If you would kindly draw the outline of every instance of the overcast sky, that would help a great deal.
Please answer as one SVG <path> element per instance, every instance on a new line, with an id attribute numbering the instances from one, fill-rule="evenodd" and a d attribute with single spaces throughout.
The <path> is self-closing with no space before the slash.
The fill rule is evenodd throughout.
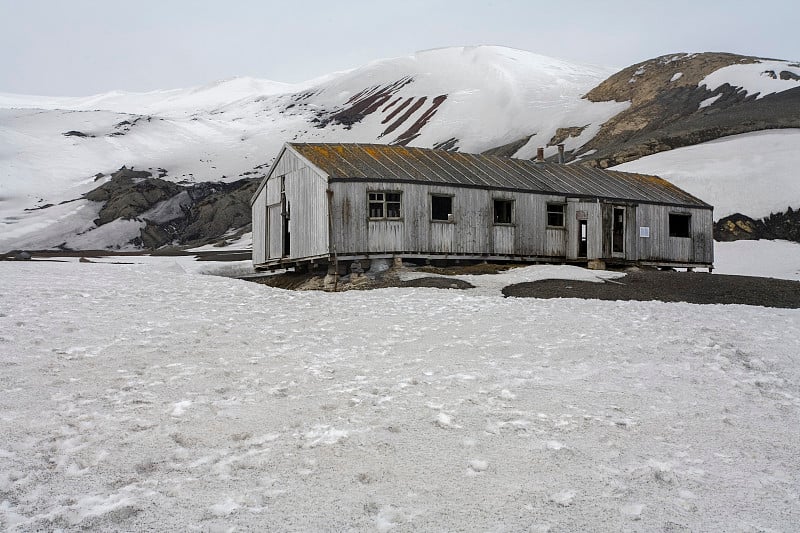
<path id="1" fill-rule="evenodd" d="M 0 92 L 53 95 L 86 95 L 113 90 L 139 91 L 193 86 L 235 76 L 248 76 L 294 83 L 339 70 L 360 66 L 375 59 L 407 55 L 419 50 L 448 46 L 487 44 L 503 45 L 577 62 L 622 67 L 660 55 L 675 52 L 722 51 L 800 61 L 800 9 L 798 0 L 722 1 L 684 0 L 649 0 L 445 1 L 427 0 L 371 1 L 141 0 L 0 0 Z"/>

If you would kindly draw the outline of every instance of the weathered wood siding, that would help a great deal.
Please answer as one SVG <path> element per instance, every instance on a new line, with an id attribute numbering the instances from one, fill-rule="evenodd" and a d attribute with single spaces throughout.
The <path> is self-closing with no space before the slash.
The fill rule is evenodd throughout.
<path id="1" fill-rule="evenodd" d="M 644 261 L 662 261 L 696 263 L 713 263 L 713 238 L 712 234 L 713 214 L 710 209 L 684 208 L 656 205 L 639 205 L 637 209 L 637 225 L 636 232 L 638 243 L 638 259 Z M 669 237 L 669 213 L 691 214 L 690 229 L 690 237 Z M 639 236 L 639 227 L 648 227 L 650 236 L 646 238 Z"/>
<path id="2" fill-rule="evenodd" d="M 264 194 L 268 215 L 266 236 L 268 243 L 269 259 L 278 259 L 282 257 L 292 259 L 328 254 L 328 213 L 326 192 L 327 184 L 325 177 L 303 159 L 287 149 L 271 169 L 266 185 L 261 194 Z M 289 218 L 290 249 L 288 255 L 283 256 L 283 208 L 281 194 L 282 181 L 285 188 L 285 194 Z"/>
<path id="3" fill-rule="evenodd" d="M 496 255 L 519 255 L 543 257 L 563 257 L 565 246 L 564 230 L 547 229 L 547 202 L 564 202 L 564 197 L 539 195 L 528 193 L 504 193 L 499 196 L 496 191 L 422 184 L 392 183 L 335 182 L 330 185 L 333 190 L 334 241 L 340 254 L 393 253 Z M 368 219 L 367 198 L 368 192 L 401 192 L 401 220 L 372 220 Z M 431 199 L 433 195 L 452 196 L 453 222 L 431 220 Z M 494 224 L 493 200 L 497 198 L 514 201 L 512 224 Z"/>
<path id="4" fill-rule="evenodd" d="M 566 257 L 567 243 L 567 233 L 566 228 L 547 228 L 545 234 L 545 248 L 544 255 L 552 257 Z"/>
<path id="5" fill-rule="evenodd" d="M 573 199 L 569 199 L 565 208 L 566 246 L 567 250 L 566 257 L 570 260 L 586 259 L 590 260 L 602 258 L 603 249 L 603 231 L 601 209 L 601 204 L 595 201 L 589 202 Z M 585 214 L 585 220 L 587 220 L 587 256 L 583 259 L 578 256 L 580 229 L 578 217 L 579 213 Z"/>
<path id="6" fill-rule="evenodd" d="M 281 203 L 277 203 L 268 207 L 268 241 L 269 259 L 278 259 L 282 257 L 282 234 L 283 220 L 281 214 Z"/>
<path id="7" fill-rule="evenodd" d="M 257 196 L 254 201 L 251 208 L 252 212 L 253 248 L 253 262 L 257 264 L 265 262 L 268 256 L 267 227 L 267 215 L 266 190 L 262 190 Z"/>

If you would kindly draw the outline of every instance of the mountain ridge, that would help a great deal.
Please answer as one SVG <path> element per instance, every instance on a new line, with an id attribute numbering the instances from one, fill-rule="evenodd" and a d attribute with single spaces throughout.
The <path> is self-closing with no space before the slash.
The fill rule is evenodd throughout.
<path id="1" fill-rule="evenodd" d="M 204 182 L 234 182 L 261 178 L 283 142 L 374 142 L 531 157 L 540 145 L 552 159 L 558 143 L 564 143 L 570 159 L 606 167 L 661 151 L 745 131 L 800 126 L 796 112 L 775 114 L 800 93 L 800 68 L 794 63 L 769 64 L 775 79 L 755 81 L 782 87 L 767 97 L 730 84 L 710 89 L 699 82 L 724 68 L 773 61 L 730 54 L 673 54 L 641 62 L 621 70 L 574 64 L 515 49 L 481 46 L 435 49 L 408 56 L 374 61 L 364 66 L 293 85 L 237 77 L 183 90 L 137 93 L 126 102 L 120 93 L 63 99 L 44 97 L 39 104 L 73 108 L 44 110 L 27 107 L 8 108 L 15 102 L 31 107 L 35 99 L 0 95 L 0 150 L 0 170 L 6 178 L 0 186 L 0 225 L 4 230 L 0 248 L 79 246 L 89 242 L 107 247 L 141 246 L 148 222 L 135 216 L 117 223 L 118 232 L 96 223 L 98 209 L 87 194 L 111 180 L 120 167 L 135 168 L 186 188 Z M 735 119 L 748 113 L 758 118 L 736 131 Z M 104 101 L 117 111 L 89 109 Z M 755 82 L 739 74 L 749 88 Z M 721 127 L 713 124 L 728 113 Z M 176 237 L 172 244 L 187 244 Z"/>

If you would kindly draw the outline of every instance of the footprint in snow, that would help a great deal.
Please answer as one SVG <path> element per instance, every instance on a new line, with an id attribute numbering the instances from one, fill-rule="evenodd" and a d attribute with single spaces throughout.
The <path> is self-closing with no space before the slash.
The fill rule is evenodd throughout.
<path id="1" fill-rule="evenodd" d="M 550 500 L 560 506 L 565 507 L 570 506 L 573 502 L 576 492 L 572 490 L 565 490 L 550 495 Z"/>
<path id="2" fill-rule="evenodd" d="M 177 417 L 182 416 L 185 412 L 188 407 L 192 404 L 192 400 L 183 400 L 178 402 L 173 405 L 173 409 L 170 416 Z"/>
<path id="3" fill-rule="evenodd" d="M 640 520 L 644 505 L 632 503 L 625 505 L 620 508 L 620 512 L 625 516 L 633 520 Z"/>
<path id="4" fill-rule="evenodd" d="M 443 429 L 460 428 L 461 426 L 454 424 L 451 416 L 445 413 L 441 412 L 437 414 L 434 420 L 434 424 Z"/>
<path id="5" fill-rule="evenodd" d="M 516 398 L 515 394 L 506 389 L 502 389 L 499 394 L 500 398 L 504 399 L 505 400 L 512 400 Z"/>
<path id="6" fill-rule="evenodd" d="M 487 470 L 489 466 L 487 461 L 479 459 L 474 459 L 469 462 L 469 464 L 466 475 L 469 476 L 476 476 L 481 474 Z"/>
<path id="7" fill-rule="evenodd" d="M 208 509 L 211 515 L 215 517 L 224 517 L 229 515 L 241 507 L 233 499 L 229 497 L 223 502 L 210 506 Z"/>

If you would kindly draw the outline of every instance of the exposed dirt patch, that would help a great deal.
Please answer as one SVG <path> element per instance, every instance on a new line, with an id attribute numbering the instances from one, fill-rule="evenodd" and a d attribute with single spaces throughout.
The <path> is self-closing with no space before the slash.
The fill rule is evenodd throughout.
<path id="1" fill-rule="evenodd" d="M 277 274 L 254 278 L 246 278 L 247 280 L 272 287 L 290 290 L 322 290 L 322 277 L 312 275 L 305 273 L 286 272 L 286 273 Z M 318 278 L 318 281 L 315 285 L 314 280 Z"/>
<path id="2" fill-rule="evenodd" d="M 567 127 L 558 128 L 553 136 L 548 143 L 548 146 L 555 146 L 566 141 L 569 137 L 578 138 L 588 126 L 587 124 L 583 126 Z"/>
<path id="3" fill-rule="evenodd" d="M 352 125 L 361 121 L 366 116 L 373 113 L 390 100 L 394 94 L 404 86 L 412 82 L 413 78 L 407 76 L 387 86 L 377 86 L 366 89 L 358 93 L 349 99 L 345 108 L 318 123 L 317 127 L 325 127 L 328 123 L 341 124 L 350 129 Z"/>
<path id="4" fill-rule="evenodd" d="M 603 283 L 597 283 L 568 280 L 546 280 L 516 284 L 503 289 L 504 296 L 540 298 L 576 298 L 610 300 L 632 300 L 643 301 L 656 300 L 666 302 L 684 302 L 700 304 L 738 304 L 780 308 L 800 308 L 800 282 L 779 279 L 702 273 L 647 271 L 629 272 L 625 277 Z"/>
<path id="5" fill-rule="evenodd" d="M 400 286 L 405 287 L 422 287 L 446 289 L 467 289 L 474 288 L 475 286 L 465 281 L 456 278 L 434 277 L 425 277 L 406 281 L 402 281 Z"/>
<path id="6" fill-rule="evenodd" d="M 530 265 L 508 263 L 508 264 L 481 263 L 472 265 L 458 265 L 442 267 L 430 266 L 424 266 L 416 268 L 416 271 L 447 276 L 462 275 L 494 274 L 515 268 Z"/>
<path id="7" fill-rule="evenodd" d="M 392 123 L 381 133 L 380 137 L 383 137 L 391 133 L 400 126 L 423 105 L 428 97 L 424 96 L 416 100 L 411 106 L 400 118 L 396 120 Z"/>
<path id="8" fill-rule="evenodd" d="M 334 290 L 338 291 L 359 290 L 366 290 L 393 287 L 424 287 L 446 289 L 469 289 L 475 287 L 468 282 L 446 276 L 480 274 L 494 274 L 523 265 L 507 264 L 486 264 L 482 264 L 440 267 L 431 266 L 404 268 L 405 271 L 423 272 L 432 275 L 407 281 L 401 280 L 399 274 L 400 270 L 394 268 L 381 272 L 369 272 L 364 275 L 358 276 L 346 275 L 340 276 L 334 288 L 331 284 L 325 285 L 325 273 L 321 272 L 299 273 L 291 272 L 245 278 L 249 281 L 290 290 Z"/>
<path id="9" fill-rule="evenodd" d="M 422 114 L 412 126 L 394 140 L 393 144 L 406 145 L 419 135 L 419 131 L 425 126 L 436 113 L 439 106 L 447 99 L 447 95 L 439 95 L 433 99 L 433 102 L 429 109 Z"/>
<path id="10" fill-rule="evenodd" d="M 485 155 L 505 157 L 511 157 L 524 146 L 528 143 L 530 139 L 533 135 L 528 135 L 512 142 L 496 147 L 492 148 L 481 153 L 481 155 Z"/>
<path id="11" fill-rule="evenodd" d="M 436 150 L 458 151 L 458 147 L 459 139 L 454 137 L 444 141 L 434 144 L 432 148 Z"/>

